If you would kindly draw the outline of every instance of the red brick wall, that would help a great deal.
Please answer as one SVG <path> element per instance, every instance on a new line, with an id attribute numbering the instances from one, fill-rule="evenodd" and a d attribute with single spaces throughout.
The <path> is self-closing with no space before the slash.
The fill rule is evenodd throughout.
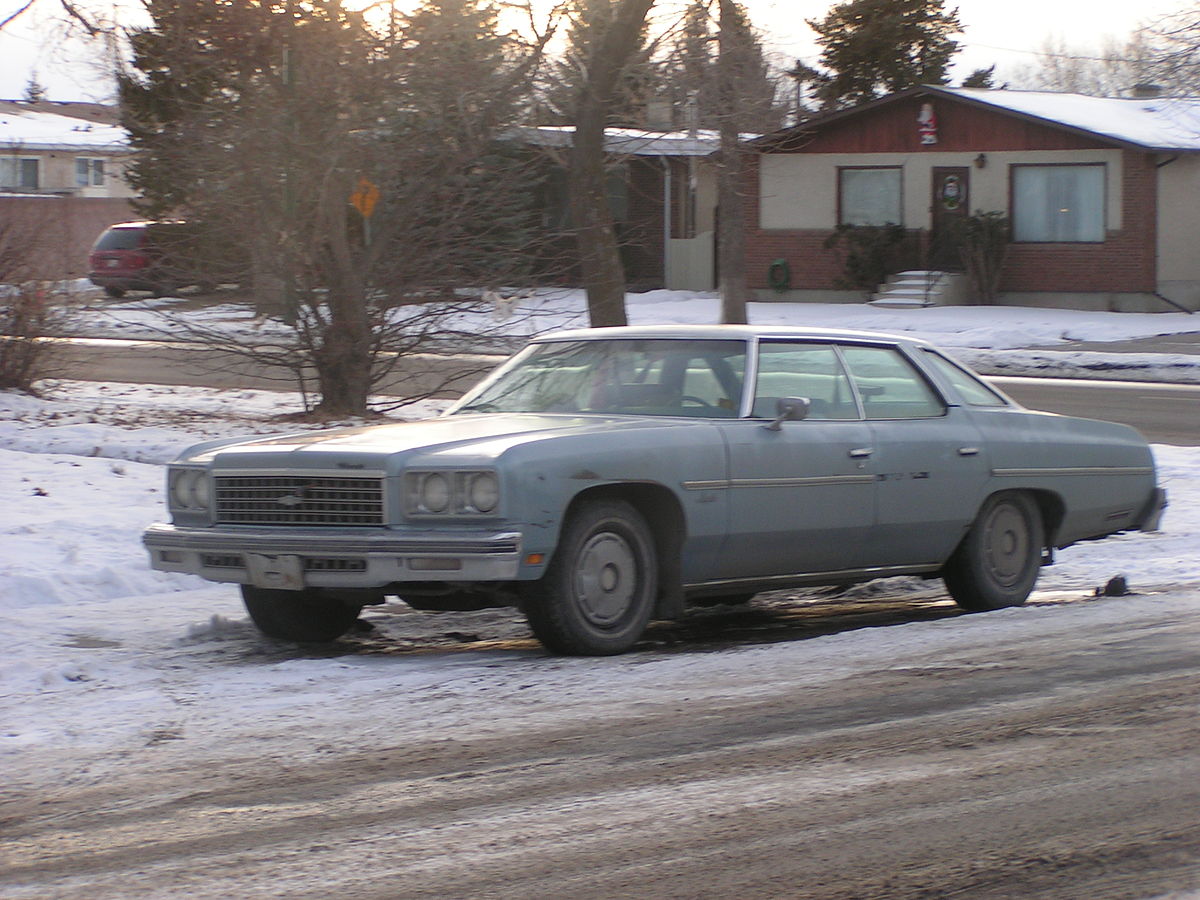
<path id="1" fill-rule="evenodd" d="M 783 259 L 789 264 L 791 278 L 791 288 L 797 290 L 833 289 L 836 281 L 842 273 L 841 257 L 836 250 L 826 250 L 822 245 L 832 232 L 823 230 L 766 230 L 759 228 L 759 182 L 760 172 L 759 157 L 752 156 L 746 159 L 746 185 L 743 195 L 743 213 L 748 224 L 746 246 L 746 272 L 748 285 L 752 290 L 769 288 L 769 269 L 774 260 Z"/>
<path id="2" fill-rule="evenodd" d="M 1012 244 L 1003 272 L 1001 291 L 1102 292 L 1151 292 L 1156 290 L 1156 245 L 1157 171 L 1153 154 L 1125 151 L 1122 162 L 1122 228 L 1118 231 L 1109 231 L 1103 244 Z"/>

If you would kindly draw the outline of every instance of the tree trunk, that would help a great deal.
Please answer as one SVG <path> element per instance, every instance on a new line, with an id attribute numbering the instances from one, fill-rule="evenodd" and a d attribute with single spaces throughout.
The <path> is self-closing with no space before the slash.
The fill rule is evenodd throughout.
<path id="1" fill-rule="evenodd" d="M 612 213 L 608 202 L 605 170 L 604 131 L 608 113 L 621 71 L 638 44 L 642 27 L 654 0 L 620 0 L 611 24 L 594 46 L 589 62 L 588 75 L 582 89 L 576 110 L 574 135 L 568 175 L 568 187 L 591 325 L 596 327 L 626 325 L 625 295 L 626 285 Z"/>
<path id="2" fill-rule="evenodd" d="M 745 233 L 742 200 L 743 165 L 744 151 L 740 144 L 736 95 L 736 63 L 731 24 L 734 20 L 730 7 L 732 0 L 720 0 L 720 17 L 718 72 L 721 109 L 719 128 L 720 147 L 717 159 L 718 197 L 718 264 L 722 305 L 722 323 L 743 324 L 747 322 L 747 300 L 748 292 L 745 265 Z"/>
<path id="3" fill-rule="evenodd" d="M 321 401 L 315 409 L 322 414 L 334 417 L 361 416 L 367 414 L 371 383 L 371 333 L 361 298 L 342 296 L 336 298 L 330 293 L 330 322 L 325 332 L 323 344 L 314 351 L 314 361 L 318 376 Z"/>
<path id="4" fill-rule="evenodd" d="M 316 409 L 321 413 L 332 416 L 361 416 L 366 414 L 372 384 L 373 344 L 371 318 L 367 300 L 368 286 L 355 259 L 348 230 L 345 198 L 349 197 L 350 190 L 343 185 L 333 189 L 325 199 L 323 216 L 328 244 L 328 321 L 321 345 L 314 352 L 314 363 L 317 370 L 321 400 Z"/>
<path id="5" fill-rule="evenodd" d="M 597 109 L 595 119 L 601 123 L 599 128 L 585 128 L 581 122 L 577 124 L 571 159 L 568 184 L 583 281 L 587 296 L 590 324 L 594 327 L 626 325 L 627 318 L 624 300 L 626 287 L 625 276 L 607 193 L 603 145 L 603 111 Z"/>

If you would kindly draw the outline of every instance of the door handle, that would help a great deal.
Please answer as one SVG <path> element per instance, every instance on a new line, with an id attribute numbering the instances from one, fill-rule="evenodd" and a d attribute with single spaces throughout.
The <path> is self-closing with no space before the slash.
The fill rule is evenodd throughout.
<path id="1" fill-rule="evenodd" d="M 867 447 L 850 449 L 848 454 L 850 458 L 861 459 L 870 457 L 873 453 L 873 448 Z"/>
<path id="2" fill-rule="evenodd" d="M 958 448 L 958 455 L 965 457 L 970 456 L 975 456 L 979 454 L 980 450 L 978 447 L 968 446 Z"/>

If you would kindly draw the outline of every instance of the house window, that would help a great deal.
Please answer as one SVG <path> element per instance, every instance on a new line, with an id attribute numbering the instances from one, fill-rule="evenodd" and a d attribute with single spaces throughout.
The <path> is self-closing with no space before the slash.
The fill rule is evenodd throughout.
<path id="1" fill-rule="evenodd" d="M 1103 242 L 1105 238 L 1105 168 L 1104 164 L 1086 165 L 1018 165 L 1012 167 L 1013 235 L 1017 242 Z"/>
<path id="2" fill-rule="evenodd" d="M 871 225 L 902 224 L 902 169 L 898 167 L 883 167 L 879 168 L 839 168 L 839 224 L 854 225 Z"/>
<path id="3" fill-rule="evenodd" d="M 75 182 L 77 187 L 100 186 L 104 184 L 104 158 L 76 158 L 76 171 Z"/>
<path id="4" fill-rule="evenodd" d="M 40 187 L 39 170 L 39 160 L 35 158 L 0 157 L 0 189 L 11 190 L 36 190 Z"/>

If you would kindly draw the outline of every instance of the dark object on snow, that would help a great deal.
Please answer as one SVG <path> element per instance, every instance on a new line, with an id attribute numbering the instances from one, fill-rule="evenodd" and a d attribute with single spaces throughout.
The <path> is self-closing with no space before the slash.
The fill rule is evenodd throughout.
<path id="1" fill-rule="evenodd" d="M 1108 596 L 1113 597 L 1130 595 L 1126 578 L 1121 574 L 1110 579 L 1103 588 L 1097 588 L 1095 591 L 1095 596 Z"/>

